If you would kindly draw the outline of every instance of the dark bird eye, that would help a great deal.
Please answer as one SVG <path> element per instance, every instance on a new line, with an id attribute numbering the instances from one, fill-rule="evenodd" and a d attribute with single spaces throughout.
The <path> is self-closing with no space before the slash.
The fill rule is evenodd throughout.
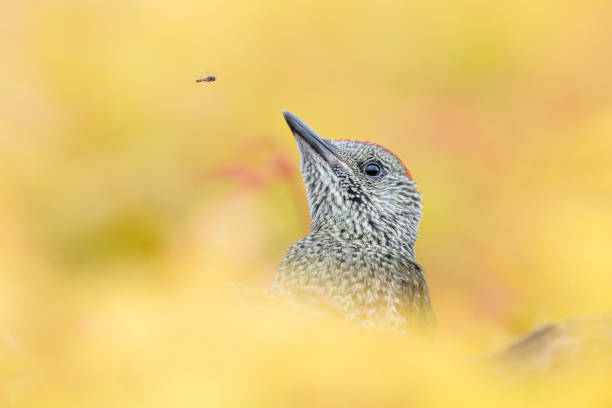
<path id="1" fill-rule="evenodd" d="M 368 176 L 373 177 L 377 177 L 381 175 L 382 171 L 380 164 L 376 162 L 367 162 L 363 167 L 363 172 Z"/>

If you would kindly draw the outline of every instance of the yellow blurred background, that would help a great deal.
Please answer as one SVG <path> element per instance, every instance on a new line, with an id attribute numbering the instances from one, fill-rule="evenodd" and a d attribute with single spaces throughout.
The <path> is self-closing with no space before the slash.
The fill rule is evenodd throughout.
<path id="1" fill-rule="evenodd" d="M 550 379 L 540 388 L 499 383 L 469 365 L 469 356 L 491 353 L 539 324 L 612 309 L 612 74 L 612 3 L 605 1 L 534 1 L 504 2 L 477 0 L 418 2 L 380 1 L 70 1 L 5 1 L 0 7 L 0 354 L 0 406 L 355 406 L 542 405 L 610 402 L 609 375 L 591 369 L 589 380 Z M 410 168 L 424 197 L 424 216 L 416 249 L 418 262 L 424 266 L 439 324 L 435 341 L 429 342 L 333 327 L 272 305 L 240 301 L 227 290 L 229 282 L 242 282 L 256 289 L 265 288 L 288 247 L 308 232 L 309 219 L 294 140 L 281 115 L 282 108 L 295 112 L 325 137 L 376 141 L 394 151 Z M 216 82 L 195 84 L 195 78 L 215 74 Z"/>

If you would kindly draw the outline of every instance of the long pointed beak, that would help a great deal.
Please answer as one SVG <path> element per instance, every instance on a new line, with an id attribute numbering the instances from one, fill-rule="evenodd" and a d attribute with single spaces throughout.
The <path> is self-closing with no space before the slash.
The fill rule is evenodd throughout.
<path id="1" fill-rule="evenodd" d="M 321 137 L 301 119 L 287 110 L 283 110 L 283 114 L 286 121 L 294 135 L 294 136 L 299 137 L 310 145 L 332 168 L 335 166 L 340 166 L 349 171 L 352 169 L 343 161 L 333 147 Z"/>

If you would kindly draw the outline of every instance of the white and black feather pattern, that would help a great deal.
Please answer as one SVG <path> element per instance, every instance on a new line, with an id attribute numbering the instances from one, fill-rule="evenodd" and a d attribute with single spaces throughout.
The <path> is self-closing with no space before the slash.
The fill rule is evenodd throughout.
<path id="1" fill-rule="evenodd" d="M 414 246 L 422 213 L 421 197 L 411 176 L 398 158 L 385 148 L 371 143 L 344 141 L 324 140 L 342 160 L 343 166 L 332 166 L 303 139 L 295 136 L 301 155 L 301 168 L 307 194 L 311 219 L 311 232 L 290 248 L 268 290 L 270 294 L 277 296 L 317 296 L 351 321 L 361 326 L 389 329 L 402 332 L 419 330 L 424 326 L 430 326 L 435 320 L 431 306 L 427 284 L 421 268 L 415 261 Z M 370 178 L 361 170 L 365 164 L 374 161 L 384 170 L 380 177 Z"/>

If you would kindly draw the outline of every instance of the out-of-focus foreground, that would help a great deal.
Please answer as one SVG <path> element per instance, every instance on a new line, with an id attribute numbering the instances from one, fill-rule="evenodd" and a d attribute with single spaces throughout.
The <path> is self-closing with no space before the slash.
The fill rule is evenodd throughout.
<path id="1" fill-rule="evenodd" d="M 600 406 L 612 399 L 609 372 L 588 360 L 527 381 L 483 370 L 472 356 L 489 354 L 541 323 L 612 309 L 612 260 L 610 256 L 612 221 L 612 3 L 603 1 L 456 2 L 326 2 L 60 1 L 11 2 L 1 5 L 0 132 L 0 406 L 312 406 L 316 404 L 355 406 L 442 405 Z M 280 113 L 284 107 L 298 114 L 325 137 L 373 140 L 395 151 L 409 166 L 424 196 L 425 211 L 416 258 L 425 267 L 439 326 L 435 339 L 424 341 L 354 330 L 258 300 L 239 300 L 226 289 L 230 281 L 262 289 L 270 280 L 287 247 L 308 232 L 308 216 L 295 145 Z M 216 74 L 216 82 L 195 84 L 195 78 Z"/>

